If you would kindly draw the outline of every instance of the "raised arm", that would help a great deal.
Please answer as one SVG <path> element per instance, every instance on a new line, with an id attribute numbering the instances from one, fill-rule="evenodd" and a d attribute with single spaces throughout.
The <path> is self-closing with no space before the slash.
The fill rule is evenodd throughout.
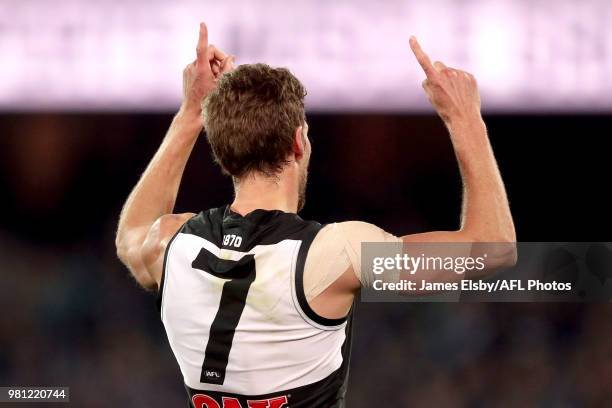
<path id="1" fill-rule="evenodd" d="M 201 113 L 201 102 L 215 86 L 219 76 L 233 69 L 233 57 L 228 56 L 208 43 L 207 26 L 201 22 L 195 61 L 189 64 L 183 72 L 183 102 L 170 127 L 161 145 L 126 201 L 120 216 L 116 238 L 116 245 L 118 257 L 128 268 L 138 283 L 145 288 L 152 289 L 157 287 L 161 279 L 162 260 L 165 247 L 171 237 L 192 214 L 172 214 L 183 172 L 192 149 L 203 127 L 203 121 Z"/>
<path id="2" fill-rule="evenodd" d="M 456 282 L 460 280 L 485 277 L 500 267 L 512 266 L 516 261 L 516 235 L 503 182 L 495 160 L 481 113 L 481 103 L 476 81 L 470 73 L 446 67 L 442 62 L 432 63 L 415 38 L 410 38 L 410 46 L 428 78 L 422 83 L 428 97 L 449 130 L 459 166 L 463 184 L 463 200 L 460 229 L 453 231 L 435 231 L 397 237 L 371 224 L 355 221 L 332 224 L 324 228 L 313 242 L 307 265 L 318 265 L 306 270 L 305 274 L 324 274 L 332 283 L 320 293 L 309 300 L 311 307 L 321 315 L 330 318 L 345 317 L 353 302 L 355 293 L 363 286 L 370 287 L 377 278 L 387 283 L 397 283 L 401 280 L 412 281 L 420 287 L 422 279 L 432 283 Z M 389 254 L 381 253 L 381 257 L 402 251 L 413 257 L 462 258 L 487 254 L 482 268 L 463 273 L 455 273 L 443 267 L 421 268 L 413 274 L 410 270 L 404 272 L 379 275 L 374 274 L 372 265 L 362 265 L 362 243 L 388 243 Z M 430 290 L 424 291 L 409 289 L 402 294 L 419 296 L 436 293 Z M 318 259 L 334 259 L 333 263 L 321 261 L 317 264 Z M 310 278 L 304 279 L 306 283 L 317 280 Z"/>
<path id="3" fill-rule="evenodd" d="M 441 62 L 432 63 L 413 36 L 410 40 L 411 48 L 427 77 L 422 84 L 430 101 L 448 128 L 459 165 L 463 186 L 463 201 L 460 228 L 456 231 L 439 231 L 403 236 L 404 242 L 471 242 L 514 243 L 516 239 L 514 226 L 505 189 L 488 137 L 486 127 L 481 115 L 481 103 L 476 80 L 472 74 L 456 69 L 447 67 Z M 515 245 L 498 245 L 500 261 L 504 263 L 513 263 L 515 259 Z"/>

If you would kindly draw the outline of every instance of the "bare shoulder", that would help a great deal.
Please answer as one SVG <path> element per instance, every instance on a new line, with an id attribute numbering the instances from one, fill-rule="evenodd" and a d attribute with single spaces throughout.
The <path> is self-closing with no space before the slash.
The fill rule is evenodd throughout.
<path id="1" fill-rule="evenodd" d="M 316 281 L 319 286 L 321 282 L 329 283 L 334 282 L 327 288 L 326 293 L 354 293 L 360 286 L 362 280 L 361 271 L 361 253 L 362 243 L 369 242 L 398 242 L 399 238 L 386 232 L 381 228 L 373 224 L 361 221 L 345 221 L 325 225 L 319 232 L 313 242 L 306 261 L 305 278 L 305 287 L 309 286 L 318 287 L 314 285 L 309 285 L 310 281 Z"/>
<path id="2" fill-rule="evenodd" d="M 388 233 L 383 229 L 373 224 L 362 221 L 347 221 L 334 224 L 338 230 L 339 234 L 352 243 L 361 242 L 395 242 L 398 238 L 392 234 Z"/>
<path id="3" fill-rule="evenodd" d="M 163 245 L 167 245 L 169 241 L 184 224 L 191 218 L 197 214 L 193 213 L 182 213 L 180 214 L 167 214 L 157 219 L 152 226 L 150 230 L 147 239 L 149 236 Z"/>
<path id="4" fill-rule="evenodd" d="M 172 238 L 185 223 L 196 214 L 192 213 L 182 213 L 180 214 L 167 214 L 160 217 L 155 221 L 149 230 L 143 244 L 141 256 L 144 264 L 152 278 L 159 284 L 161 280 L 162 269 L 163 265 L 163 258 L 167 245 Z"/>

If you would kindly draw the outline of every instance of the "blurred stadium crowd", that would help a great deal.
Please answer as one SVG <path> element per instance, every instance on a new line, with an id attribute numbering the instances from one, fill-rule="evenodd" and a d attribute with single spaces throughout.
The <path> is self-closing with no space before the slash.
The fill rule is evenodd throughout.
<path id="1" fill-rule="evenodd" d="M 69 385 L 74 407 L 170 407 L 186 405 L 181 378 L 156 312 L 154 297 L 140 290 L 115 258 L 113 236 L 120 206 L 161 139 L 171 117 L 165 115 L 4 115 L 0 117 L 0 187 L 3 192 L 0 219 L 0 309 L 0 385 Z M 607 304 L 553 304 L 361 303 L 357 309 L 348 406 L 481 407 L 603 407 L 612 404 L 612 314 Z M 314 115 L 310 121 L 313 152 L 305 217 L 327 222 L 352 219 L 370 221 L 398 234 L 457 227 L 461 189 L 452 151 L 443 127 L 434 116 Z M 488 123 L 514 211 L 520 240 L 607 240 L 609 200 L 603 195 L 596 174 L 606 174 L 604 143 L 594 136 L 596 129 L 610 129 L 609 117 L 493 117 Z M 222 205 L 231 200 L 231 185 L 211 163 L 207 144 L 202 138 L 194 151 L 179 197 L 178 210 L 195 210 Z M 575 143 L 578 129 L 583 136 L 580 144 Z"/>

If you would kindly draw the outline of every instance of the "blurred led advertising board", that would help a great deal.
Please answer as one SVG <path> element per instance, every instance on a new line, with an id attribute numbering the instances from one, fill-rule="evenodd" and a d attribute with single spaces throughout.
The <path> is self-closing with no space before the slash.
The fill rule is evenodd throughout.
<path id="1" fill-rule="evenodd" d="M 307 104 L 310 111 L 422 111 L 430 109 L 420 86 L 423 76 L 408 47 L 408 36 L 415 34 L 431 57 L 473 72 L 480 82 L 485 110 L 503 112 L 612 111 L 612 0 L 494 0 L 372 1 L 354 0 L 326 1 L 236 0 L 218 1 L 186 0 L 165 1 L 157 0 L 66 0 L 55 2 L 36 0 L 1 0 L 0 13 L 0 109 L 4 111 L 60 110 L 93 111 L 172 111 L 181 101 L 181 69 L 193 59 L 199 20 L 208 22 L 211 42 L 237 57 L 237 63 L 263 62 L 291 69 L 308 88 Z"/>

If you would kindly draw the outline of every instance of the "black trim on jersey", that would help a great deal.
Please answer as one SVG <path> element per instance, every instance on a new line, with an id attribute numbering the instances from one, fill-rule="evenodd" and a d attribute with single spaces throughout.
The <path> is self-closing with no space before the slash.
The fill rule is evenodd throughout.
<path id="1" fill-rule="evenodd" d="M 295 273 L 295 282 L 296 294 L 299 305 L 308 318 L 317 323 L 324 326 L 337 326 L 347 321 L 348 315 L 342 318 L 334 319 L 325 318 L 317 314 L 309 305 L 305 294 L 303 281 L 304 271 L 308 251 L 318 232 L 321 228 L 320 226 L 315 230 L 314 226 L 308 226 L 308 234 L 303 238 L 299 249 Z"/>
<path id="2" fill-rule="evenodd" d="M 348 382 L 350 362 L 352 347 L 352 335 L 353 329 L 354 307 L 352 307 L 347 317 L 347 324 L 345 330 L 345 340 L 341 349 L 343 360 L 342 364 L 338 371 L 338 376 L 344 380 L 337 392 L 339 407 L 344 407 L 344 398 L 345 398 L 348 386 Z"/>
<path id="3" fill-rule="evenodd" d="M 217 391 L 199 390 L 193 389 L 185 385 L 190 403 L 190 407 L 194 407 L 193 402 L 194 395 L 203 394 L 214 399 L 220 407 L 224 407 L 223 402 L 223 398 L 234 398 L 239 401 L 241 408 L 247 408 L 251 407 L 248 402 L 267 400 L 285 396 L 288 402 L 283 404 L 282 408 L 345 408 L 345 392 L 346 390 L 344 376 L 345 372 L 343 366 L 324 379 L 314 383 L 291 389 L 273 393 L 258 395 L 247 395 L 235 394 Z"/>
<path id="4" fill-rule="evenodd" d="M 214 391 L 192 389 L 186 386 L 191 405 L 193 396 L 197 394 L 205 394 L 214 399 L 222 406 L 222 397 L 233 397 L 240 401 L 244 408 L 248 408 L 248 400 L 259 400 L 287 396 L 290 408 L 344 408 L 351 348 L 353 308 L 343 319 L 328 319 L 318 315 L 310 307 L 305 296 L 303 282 L 304 268 L 308 251 L 315 237 L 322 227 L 319 223 L 303 220 L 297 214 L 278 211 L 256 210 L 244 216 L 231 211 L 230 207 L 226 206 L 202 212 L 188 220 L 170 240 L 165 250 L 162 274 L 158 296 L 158 305 L 161 311 L 168 258 L 171 245 L 179 233 L 193 234 L 207 240 L 220 248 L 229 249 L 242 252 L 247 252 L 257 245 L 271 245 L 287 239 L 293 239 L 301 241 L 296 261 L 294 282 L 298 308 L 311 320 L 323 326 L 337 326 L 347 321 L 345 329 L 346 337 L 341 350 L 343 361 L 338 369 L 322 380 L 289 390 L 263 395 L 240 395 Z M 226 262 L 203 249 L 192 263 L 193 268 L 205 268 L 209 273 L 242 275 L 254 261 L 253 256 L 245 255 L 241 261 Z M 239 246 L 223 245 L 223 235 L 234 234 L 242 238 Z M 211 383 L 210 379 L 204 382 Z"/>
<path id="5" fill-rule="evenodd" d="M 185 385 L 189 400 L 189 406 L 193 407 L 193 395 L 203 394 L 215 400 L 223 408 L 223 397 L 237 399 L 243 408 L 249 408 L 248 401 L 260 401 L 285 396 L 287 397 L 287 404 L 281 407 L 286 408 L 345 408 L 347 386 L 352 344 L 352 330 L 353 310 L 348 315 L 348 322 L 345 329 L 346 337 L 341 349 L 343 360 L 342 365 L 335 371 L 325 378 L 316 382 L 295 388 L 267 394 L 255 395 L 245 395 L 229 393 L 220 391 L 198 390 Z"/>
<path id="6" fill-rule="evenodd" d="M 183 227 L 181 227 L 172 237 L 165 248 L 163 261 L 162 272 L 160 283 L 157 294 L 156 303 L 157 308 L 161 315 L 161 310 L 163 298 L 163 291 L 165 280 L 167 264 L 168 255 L 171 245 L 181 231 L 182 231 Z"/>
<path id="7" fill-rule="evenodd" d="M 300 239 L 302 231 L 310 225 L 320 227 L 319 223 L 304 220 L 295 213 L 288 213 L 278 210 L 269 210 L 257 209 L 243 216 L 232 211 L 229 205 L 224 207 L 211 209 L 205 212 L 201 212 L 186 223 L 182 231 L 184 233 L 196 235 L 209 241 L 222 249 L 229 249 L 241 252 L 247 252 L 257 245 L 272 245 L 289 238 Z M 229 245 L 223 245 L 223 236 L 230 234 L 238 235 L 244 239 L 239 246 Z"/>
<path id="8" fill-rule="evenodd" d="M 309 248 L 318 232 L 322 228 L 321 224 L 311 221 L 306 221 L 294 213 L 288 213 L 278 210 L 269 210 L 257 209 L 243 216 L 235 212 L 228 206 L 215 208 L 200 213 L 186 222 L 180 231 L 184 233 L 196 235 L 211 242 L 220 248 L 243 252 L 247 252 L 257 245 L 272 245 L 289 238 L 302 240 L 298 255 L 295 273 L 295 286 L 298 305 L 305 315 L 314 322 L 323 326 L 337 326 L 345 322 L 348 316 L 337 319 L 329 319 L 318 315 L 309 305 L 305 295 L 303 281 L 304 267 Z M 223 245 L 223 235 L 233 234 L 243 238 L 239 246 Z"/>

